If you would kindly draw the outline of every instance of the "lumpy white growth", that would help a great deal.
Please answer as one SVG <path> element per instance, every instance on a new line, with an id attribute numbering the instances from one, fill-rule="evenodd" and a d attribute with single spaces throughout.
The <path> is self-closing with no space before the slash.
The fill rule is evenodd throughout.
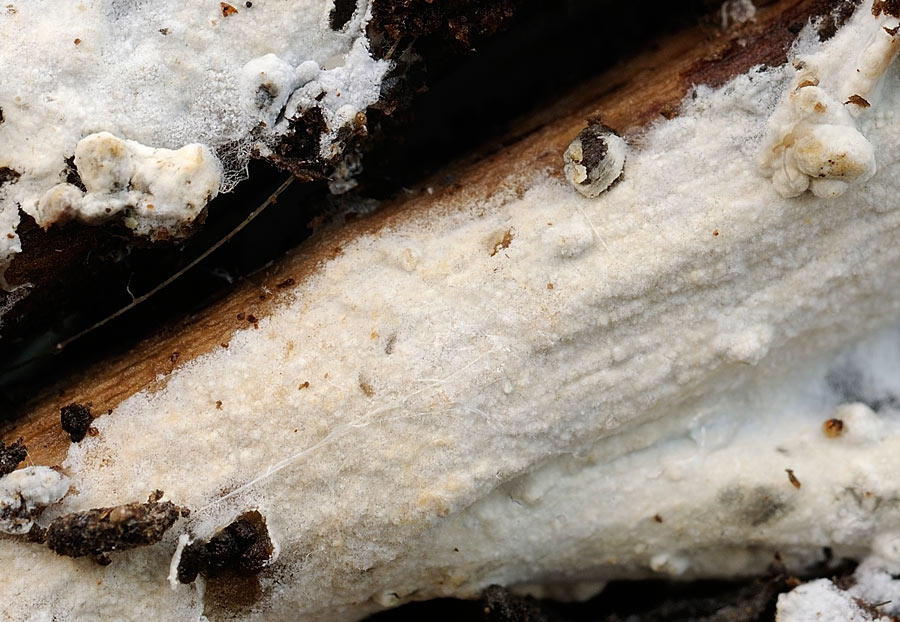
<path id="1" fill-rule="evenodd" d="M 44 227 L 69 216 L 90 220 L 115 214 L 144 234 L 192 221 L 198 201 L 230 188 L 243 177 L 251 150 L 266 152 L 289 128 L 290 118 L 314 107 L 320 110 L 327 126 L 320 148 L 330 156 L 341 150 L 335 141 L 342 126 L 379 98 L 381 80 L 389 65 L 370 56 L 364 33 L 369 3 L 363 0 L 346 27 L 334 32 L 328 24 L 331 0 L 293 0 L 278 2 L 234 3 L 235 12 L 224 15 L 219 2 L 77 2 L 60 4 L 50 0 L 11 3 L 0 11 L 0 106 L 5 121 L 0 125 L 0 165 L 19 173 L 18 179 L 0 185 L 0 268 L 21 248 L 16 233 L 20 208 Z M 101 181 L 79 199 L 77 186 L 66 184 L 68 158 L 103 135 L 102 149 L 113 147 L 112 136 L 130 157 L 112 157 Z M 205 191 L 217 181 L 212 193 L 176 186 L 186 162 L 202 152 Z M 114 185 L 133 176 L 144 185 L 130 196 Z"/>
<path id="2" fill-rule="evenodd" d="M 46 225 L 74 218 L 87 222 L 103 222 L 126 211 L 125 226 L 147 235 L 174 233 L 195 219 L 207 203 L 218 193 L 222 177 L 221 164 L 205 145 L 197 144 L 188 145 L 177 150 L 154 149 L 129 140 L 122 140 L 106 132 L 86 136 L 76 146 L 74 160 L 86 191 L 68 183 L 56 185 L 45 192 L 38 204 L 37 213 L 40 221 Z"/>
<path id="3" fill-rule="evenodd" d="M 9 534 L 27 534 L 35 520 L 46 507 L 58 502 L 69 491 L 70 479 L 54 469 L 42 466 L 38 467 L 31 466 L 13 472 L 0 479 L 0 531 Z"/>
<path id="4" fill-rule="evenodd" d="M 775 622 L 827 622 L 868 621 L 875 620 L 887 622 L 900 613 L 900 581 L 895 578 L 900 570 L 900 560 L 897 534 L 890 533 L 878 538 L 875 545 L 876 552 L 857 567 L 852 578 L 852 584 L 843 590 L 829 580 L 823 579 L 799 586 L 789 593 L 779 596 Z M 866 610 L 861 607 L 862 602 L 870 606 Z M 885 543 L 890 550 L 882 550 Z"/>
<path id="5" fill-rule="evenodd" d="M 629 156 L 628 176 L 589 203 L 557 177 L 510 178 L 487 198 L 467 188 L 442 197 L 437 191 L 427 209 L 392 216 L 383 228 L 346 240 L 339 255 L 320 264 L 273 313 L 220 348 L 172 371 L 161 388 L 136 394 L 94 422 L 100 433 L 70 447 L 66 463 L 76 487 L 52 513 L 124 504 L 159 489 L 192 513 L 160 542 L 104 569 L 67 560 L 22 542 L 0 539 L 0 557 L 18 564 L 15 575 L 0 580 L 0 602 L 16 603 L 13 618 L 38 609 L 63 620 L 78 619 L 73 597 L 118 619 L 201 619 L 202 583 L 171 590 L 167 576 L 181 536 L 204 540 L 248 510 L 258 510 L 280 548 L 279 558 L 259 575 L 263 598 L 237 618 L 251 620 L 351 620 L 386 606 L 433 596 L 474 596 L 487 584 L 556 584 L 648 576 L 727 577 L 763 572 L 777 550 L 792 569 L 821 560 L 826 545 L 839 556 L 887 558 L 899 549 L 898 482 L 900 327 L 891 325 L 900 306 L 900 209 L 900 127 L 885 116 L 860 116 L 857 126 L 878 155 L 879 167 L 869 183 L 848 185 L 841 201 L 785 198 L 763 179 L 755 163 L 771 116 L 794 77 L 780 68 L 740 76 L 720 89 L 699 88 L 678 117 L 649 129 Z M 837 61 L 845 56 L 840 33 L 825 45 L 806 38 L 799 54 Z M 881 95 L 882 115 L 900 106 L 900 73 L 890 67 Z M 838 416 L 846 426 L 836 439 L 825 434 L 822 424 Z M 794 487 L 784 470 L 792 469 L 802 486 Z"/>
<path id="6" fill-rule="evenodd" d="M 834 198 L 843 194 L 849 185 L 867 182 L 876 172 L 876 152 L 857 125 L 855 118 L 873 114 L 869 110 L 879 99 L 879 83 L 900 49 L 897 31 L 900 19 L 883 15 L 875 17 L 869 12 L 857 11 L 850 26 L 840 29 L 832 46 L 845 52 L 843 56 L 819 50 L 809 54 L 801 54 L 793 61 L 794 79 L 791 88 L 773 115 L 768 135 L 761 152 L 760 163 L 763 173 L 772 178 L 773 185 L 783 197 L 796 197 L 808 190 L 821 198 Z"/>
<path id="7" fill-rule="evenodd" d="M 607 190 L 622 175 L 628 146 L 623 139 L 607 128 L 598 124 L 591 124 L 574 139 L 563 154 L 564 170 L 565 176 L 577 191 L 588 198 L 592 198 Z"/>

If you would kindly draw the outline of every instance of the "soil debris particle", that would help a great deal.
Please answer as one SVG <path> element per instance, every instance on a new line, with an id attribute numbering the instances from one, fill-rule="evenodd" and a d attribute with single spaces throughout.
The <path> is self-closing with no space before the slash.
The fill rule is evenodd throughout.
<path id="1" fill-rule="evenodd" d="M 160 502 L 163 492 L 157 491 L 149 497 L 147 503 L 134 503 L 112 507 L 100 508 L 67 514 L 54 519 L 47 528 L 46 539 L 48 547 L 60 555 L 72 557 L 93 556 L 101 565 L 109 563 L 109 552 L 132 549 L 153 544 L 160 541 L 166 531 L 182 516 L 188 516 L 188 511 L 168 501 Z"/>
<path id="2" fill-rule="evenodd" d="M 218 532 L 208 542 L 192 542 L 183 551 L 177 569 L 177 576 L 180 583 L 192 583 L 200 572 L 208 577 L 231 576 L 249 576 L 257 574 L 267 565 L 274 551 L 274 547 L 269 536 L 264 517 L 257 511 L 253 510 L 243 514 L 230 524 Z"/>
<path id="3" fill-rule="evenodd" d="M 86 405 L 77 403 L 73 403 L 61 408 L 60 412 L 62 429 L 70 436 L 72 442 L 79 442 L 84 439 L 88 432 L 93 418 L 91 414 L 90 405 Z"/>
<path id="4" fill-rule="evenodd" d="M 20 173 L 8 167 L 0 167 L 0 187 L 4 184 L 17 181 L 21 175 Z"/>
<path id="5" fill-rule="evenodd" d="M 21 437 L 7 447 L 1 440 L 0 443 L 0 478 L 14 471 L 17 467 L 27 456 L 27 450 Z"/>
<path id="6" fill-rule="evenodd" d="M 793 469 L 785 469 L 788 476 L 789 481 L 795 488 L 799 489 L 802 485 L 799 479 L 795 475 Z"/>
<path id="7" fill-rule="evenodd" d="M 837 438 L 843 433 L 844 427 L 844 423 L 842 419 L 833 418 L 826 421 L 823 425 L 823 430 L 825 435 L 830 438 Z"/>
<path id="8" fill-rule="evenodd" d="M 492 585 L 485 589 L 482 595 L 484 618 L 485 622 L 549 622 L 550 618 L 543 613 L 539 604 L 533 599 L 529 597 L 524 598 L 514 595 L 504 588 L 498 585 Z"/>
<path id="9" fill-rule="evenodd" d="M 872 7 L 872 14 L 877 17 L 883 13 L 895 17 L 900 17 L 900 0 L 875 0 Z"/>
<path id="10" fill-rule="evenodd" d="M 492 257 L 494 256 L 501 250 L 509 248 L 514 238 L 514 234 L 510 228 L 504 234 L 501 239 L 494 244 L 493 249 L 490 255 Z"/>

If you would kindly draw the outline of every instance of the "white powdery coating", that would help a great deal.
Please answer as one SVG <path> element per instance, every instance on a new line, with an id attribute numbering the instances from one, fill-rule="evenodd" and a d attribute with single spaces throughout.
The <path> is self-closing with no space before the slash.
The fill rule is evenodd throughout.
<path id="1" fill-rule="evenodd" d="M 331 0 L 286 0 L 277 2 L 233 3 L 238 12 L 225 17 L 219 2 L 183 2 L 179 0 L 103 2 L 86 0 L 61 4 L 51 0 L 30 0 L 0 7 L 0 64 L 3 68 L 0 97 L 4 120 L 0 127 L 0 165 L 22 174 L 18 181 L 0 186 L 0 269 L 21 248 L 14 230 L 18 224 L 18 206 L 48 227 L 60 211 L 80 212 L 76 194 L 69 188 L 57 188 L 55 196 L 46 195 L 51 188 L 66 181 L 66 158 L 71 157 L 82 139 L 101 132 L 154 149 L 177 150 L 198 144 L 204 145 L 206 160 L 219 159 L 225 173 L 216 190 L 227 191 L 243 177 L 251 148 L 264 151 L 286 131 L 291 115 L 311 107 L 320 108 L 329 127 L 321 148 L 330 153 L 340 127 L 379 97 L 380 83 L 389 63 L 370 58 L 364 33 L 369 3 L 363 0 L 346 27 L 335 33 L 328 24 Z M 144 220 L 139 209 L 129 215 L 140 232 L 152 232 L 157 224 L 150 215 Z M 191 199 L 173 198 L 171 216 Z M 296 102 L 285 108 L 292 93 L 302 87 Z"/>
<path id="2" fill-rule="evenodd" d="M 893 199 L 900 191 L 900 126 L 863 117 L 860 126 L 879 158 L 879 171 L 869 183 L 851 187 L 837 203 L 806 196 L 786 200 L 765 183 L 754 163 L 767 121 L 791 79 L 778 69 L 741 76 L 719 90 L 700 89 L 679 118 L 657 125 L 639 140 L 625 179 L 596 200 L 581 198 L 563 181 L 539 177 L 520 197 L 513 184 L 487 200 L 459 196 L 354 240 L 295 289 L 296 298 L 221 349 L 185 364 L 170 375 L 163 390 L 132 395 L 111 415 L 94 420 L 100 434 L 71 447 L 67 461 L 79 493 L 67 496 L 55 513 L 130 502 L 158 489 L 193 511 L 133 570 L 125 552 L 103 570 L 85 560 L 65 561 L 31 544 L 0 540 L 0 558 L 28 558 L 32 568 L 0 582 L 0 602 L 17 602 L 13 620 L 39 609 L 72 619 L 60 593 L 103 599 L 109 616 L 136 620 L 132 594 L 167 595 L 147 604 L 156 619 L 198 620 L 199 583 L 170 592 L 166 577 L 180 535 L 204 539 L 248 509 L 259 509 L 281 554 L 260 576 L 263 599 L 235 617 L 252 620 L 345 620 L 410 599 L 449 594 L 470 596 L 491 582 L 553 583 L 662 573 L 681 577 L 738 575 L 762 570 L 776 546 L 794 566 L 820 558 L 822 546 L 861 557 L 900 527 L 889 500 L 898 496 L 900 422 L 855 400 L 898 394 L 899 331 L 878 334 L 831 361 L 824 353 L 894 320 L 900 305 L 900 215 Z M 847 432 L 836 440 L 824 436 L 821 424 L 838 412 L 847 417 Z M 885 111 L 900 106 L 895 70 L 883 94 Z M 789 467 L 803 484 L 798 490 L 786 476 Z M 845 54 L 829 42 L 830 55 Z"/>
<path id="3" fill-rule="evenodd" d="M 0 532 L 11 534 L 26 534 L 34 524 L 34 520 L 43 509 L 59 501 L 68 492 L 70 485 L 69 478 L 48 467 L 37 467 L 33 466 L 14 471 L 0 479 Z"/>

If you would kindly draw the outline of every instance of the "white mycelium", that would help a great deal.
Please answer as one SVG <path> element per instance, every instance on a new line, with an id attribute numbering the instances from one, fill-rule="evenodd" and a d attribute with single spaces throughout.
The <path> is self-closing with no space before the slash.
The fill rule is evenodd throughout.
<path id="1" fill-rule="evenodd" d="M 340 150 L 338 131 L 379 98 L 381 81 L 389 63 L 371 58 L 364 32 L 369 3 L 363 0 L 346 26 L 335 32 L 329 24 L 331 0 L 294 0 L 274 2 L 236 3 L 227 11 L 220 2 L 184 2 L 177 0 L 111 2 L 30 0 L 0 6 L 0 112 L 0 170 L 9 169 L 15 178 L 0 185 L 0 272 L 21 247 L 16 231 L 20 209 L 46 228 L 61 219 L 78 218 L 90 221 L 115 217 L 142 234 L 173 233 L 192 222 L 207 200 L 242 180 L 252 149 L 264 154 L 288 132 L 291 118 L 316 108 L 327 126 L 319 147 L 323 156 L 330 158 Z M 87 160 L 97 160 L 86 195 L 70 180 L 72 172 L 66 161 L 74 155 L 79 172 Z"/>
<path id="2" fill-rule="evenodd" d="M 114 555 L 110 566 L 68 559 L 20 539 L 0 538 L 0 555 L 17 569 L 0 579 L 0 599 L 11 619 L 27 619 L 35 610 L 62 621 L 106 616 L 121 620 L 169 619 L 352 620 L 384 607 L 436 596 L 473 596 L 489 584 L 555 586 L 633 577 L 729 577 L 763 572 L 777 550 L 791 569 L 822 560 L 826 546 L 838 556 L 897 558 L 900 455 L 900 329 L 896 325 L 900 299 L 900 125 L 889 121 L 900 104 L 900 73 L 890 67 L 877 112 L 861 114 L 856 125 L 879 162 L 869 183 L 848 183 L 841 198 L 784 197 L 761 175 L 755 162 L 783 93 L 798 91 L 793 69 L 771 68 L 742 75 L 719 89 L 698 88 L 678 117 L 655 125 L 636 141 L 624 179 L 588 202 L 568 182 L 548 175 L 510 179 L 482 195 L 468 189 L 433 198 L 427 209 L 397 213 L 379 227 L 342 242 L 340 254 L 321 262 L 257 328 L 237 332 L 228 345 L 181 365 L 156 389 L 135 394 L 94 422 L 100 433 L 70 447 L 66 461 L 75 489 L 41 521 L 59 513 L 131 502 L 158 488 L 192 513 L 155 546 Z M 250 509 L 262 514 L 280 556 L 259 575 L 259 600 L 226 615 L 202 578 L 172 590 L 167 576 L 180 541 L 205 539 Z M 838 65 L 863 43 L 872 21 L 869 2 L 827 44 L 802 34 L 798 56 Z M 801 592 L 781 604 L 785 622 L 803 621 L 788 611 L 804 611 Z M 835 144 L 823 127 L 845 119 L 803 129 L 826 146 Z M 875 597 L 882 574 L 873 571 L 865 597 Z M 900 612 L 900 598 L 883 609 Z"/>

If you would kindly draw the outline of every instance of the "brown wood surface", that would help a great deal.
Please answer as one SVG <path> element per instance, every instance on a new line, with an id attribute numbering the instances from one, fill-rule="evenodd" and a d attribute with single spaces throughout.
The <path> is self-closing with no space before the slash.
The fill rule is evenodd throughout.
<path id="1" fill-rule="evenodd" d="M 24 416 L 0 426 L 0 440 L 10 442 L 22 436 L 29 450 L 29 464 L 59 464 L 64 458 L 70 441 L 60 427 L 59 407 L 73 402 L 92 403 L 94 414 L 103 414 L 137 391 L 161 387 L 171 370 L 201 354 L 226 346 L 234 331 L 248 327 L 248 316 L 264 317 L 290 288 L 286 283 L 299 283 L 321 263 L 341 252 L 341 246 L 354 237 L 403 219 L 410 211 L 429 210 L 439 200 L 453 199 L 476 201 L 490 196 L 500 185 L 512 183 L 526 172 L 546 170 L 559 175 L 561 155 L 569 141 L 584 127 L 586 117 L 598 112 L 606 124 L 621 132 L 633 131 L 663 117 L 676 116 L 679 103 L 693 83 L 718 85 L 758 64 L 776 65 L 784 62 L 786 49 L 808 17 L 821 14 L 833 4 L 819 0 L 780 0 L 760 9 L 755 21 L 722 30 L 707 23 L 668 37 L 649 50 L 607 72 L 560 99 L 557 104 L 519 122 L 515 133 L 502 143 L 486 149 L 426 182 L 417 193 L 392 201 L 373 214 L 324 231 L 283 258 L 275 266 L 239 285 L 228 297 L 162 333 L 150 337 L 125 354 L 85 370 L 56 387 L 48 387 Z M 427 186 L 434 189 L 433 195 L 423 191 Z"/>

